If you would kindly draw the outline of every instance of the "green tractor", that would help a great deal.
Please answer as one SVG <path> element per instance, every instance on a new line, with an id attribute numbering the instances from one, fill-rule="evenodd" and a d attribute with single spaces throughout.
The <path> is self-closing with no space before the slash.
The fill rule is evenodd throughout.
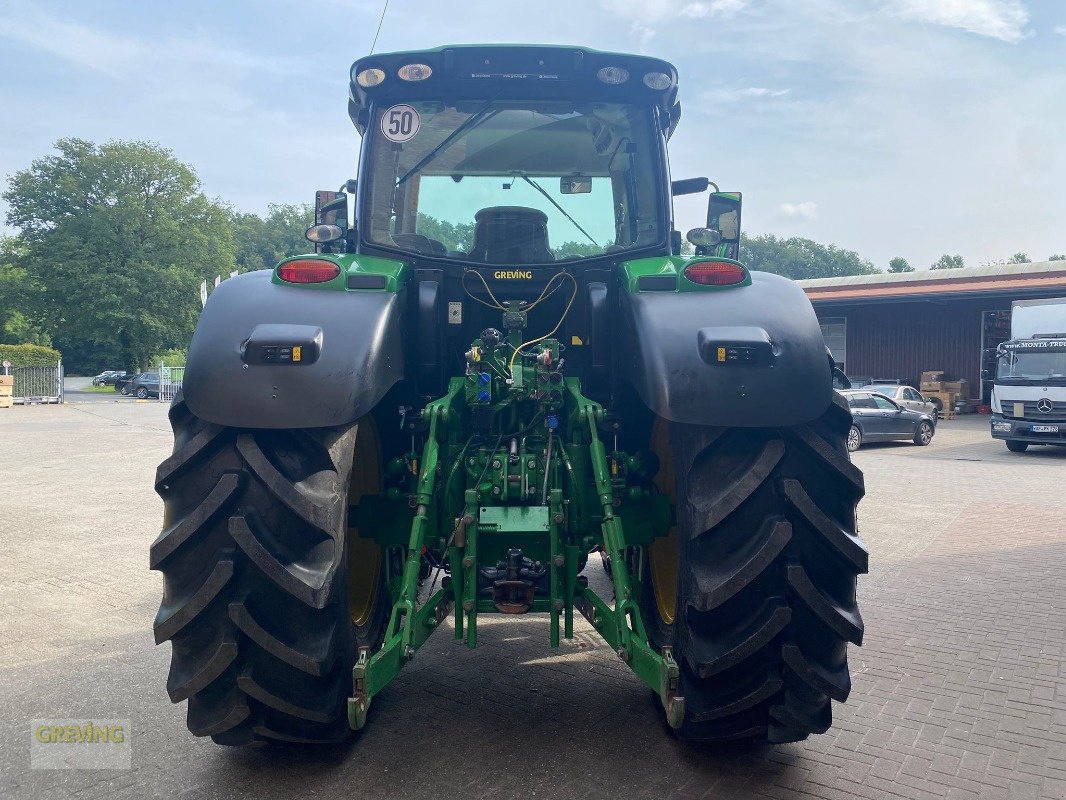
<path id="1" fill-rule="evenodd" d="M 576 611 L 660 700 L 665 720 L 681 740 L 789 742 L 830 728 L 831 700 L 844 701 L 850 690 L 846 643 L 861 644 L 863 625 L 856 604 L 856 574 L 867 571 L 867 552 L 856 533 L 856 504 L 865 489 L 845 447 L 851 413 L 833 389 L 832 368 L 812 306 L 793 281 L 747 269 L 739 261 L 741 196 L 712 188 L 706 226 L 689 231 L 690 256 L 673 224 L 672 198 L 713 187 L 705 177 L 671 181 L 666 146 L 681 116 L 676 68 L 663 60 L 570 47 L 462 46 L 365 57 L 352 66 L 348 113 L 362 137 L 358 179 L 316 197 L 315 252 L 223 282 L 210 296 L 192 339 L 183 390 L 171 407 L 175 452 L 159 466 L 155 487 L 165 502 L 165 527 L 151 549 L 151 566 L 166 578 L 154 638 L 173 644 L 167 689 L 173 702 L 188 701 L 187 727 L 224 745 L 339 741 L 364 726 L 375 698 L 440 626 L 474 649 L 481 614 L 547 614 L 550 647 L 573 635 Z"/>

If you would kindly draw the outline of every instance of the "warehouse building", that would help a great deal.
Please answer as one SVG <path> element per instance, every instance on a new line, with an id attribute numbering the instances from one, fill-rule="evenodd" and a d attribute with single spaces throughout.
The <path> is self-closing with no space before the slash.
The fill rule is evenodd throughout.
<path id="1" fill-rule="evenodd" d="M 972 400 L 988 405 L 992 384 L 981 377 L 983 369 L 995 370 L 994 347 L 1009 337 L 1010 308 L 1015 299 L 1066 297 L 1066 261 L 1045 262 L 799 281 L 815 307 L 825 339 L 839 364 L 849 376 L 899 381 L 917 387 L 923 371 L 943 371 L 946 377 L 967 380 Z"/>

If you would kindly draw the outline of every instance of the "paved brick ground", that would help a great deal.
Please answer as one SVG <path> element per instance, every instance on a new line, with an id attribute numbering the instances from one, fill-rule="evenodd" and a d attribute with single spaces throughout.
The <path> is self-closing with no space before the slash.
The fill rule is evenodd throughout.
<path id="1" fill-rule="evenodd" d="M 861 508 L 861 529 L 871 549 L 872 572 L 861 585 L 867 644 L 852 653 L 854 692 L 829 733 L 802 743 L 752 751 L 684 747 L 661 730 L 649 694 L 585 624 L 558 652 L 547 647 L 547 620 L 483 618 L 477 651 L 471 653 L 441 632 L 375 702 L 370 728 L 348 746 L 320 750 L 233 751 L 186 735 L 182 708 L 170 706 L 163 687 L 170 653 L 152 646 L 150 628 L 161 588 L 159 576 L 146 570 L 148 545 L 157 533 L 161 506 L 150 490 L 152 471 L 170 447 L 164 408 L 158 404 L 115 404 L 0 410 L 0 797 L 314 797 L 346 793 L 361 797 L 650 797 L 698 798 L 1066 798 L 1066 583 L 1066 450 L 1010 454 L 973 418 L 944 423 L 928 449 L 895 444 L 864 448 L 855 459 L 867 474 L 868 495 Z M 29 720 L 46 716 L 132 719 L 133 770 L 49 772 L 29 770 Z"/>

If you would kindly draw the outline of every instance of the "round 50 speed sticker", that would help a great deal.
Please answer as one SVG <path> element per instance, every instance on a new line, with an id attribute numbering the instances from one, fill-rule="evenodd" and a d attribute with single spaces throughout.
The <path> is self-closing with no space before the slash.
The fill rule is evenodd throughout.
<path id="1" fill-rule="evenodd" d="M 399 104 L 391 107 L 383 112 L 380 125 L 383 135 L 390 141 L 398 143 L 407 142 L 417 134 L 420 124 L 420 117 L 417 110 L 408 104 Z"/>

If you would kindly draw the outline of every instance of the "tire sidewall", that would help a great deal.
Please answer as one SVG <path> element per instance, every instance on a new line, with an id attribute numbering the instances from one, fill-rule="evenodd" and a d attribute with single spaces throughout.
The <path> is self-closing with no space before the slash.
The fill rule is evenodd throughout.
<path id="1" fill-rule="evenodd" d="M 920 446 L 926 446 L 931 443 L 933 436 L 933 430 L 932 426 L 929 422 L 923 421 L 919 423 L 915 433 L 914 442 Z"/>

